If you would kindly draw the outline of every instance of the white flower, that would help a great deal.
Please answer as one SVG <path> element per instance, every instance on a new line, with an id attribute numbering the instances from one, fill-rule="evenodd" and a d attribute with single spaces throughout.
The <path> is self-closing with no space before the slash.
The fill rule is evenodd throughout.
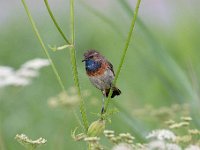
<path id="1" fill-rule="evenodd" d="M 30 82 L 30 79 L 18 76 L 14 75 L 10 76 L 8 76 L 4 81 L 6 86 L 7 85 L 21 86 L 25 86 L 29 84 L 30 84 L 31 80 Z"/>
<path id="2" fill-rule="evenodd" d="M 165 143 L 166 142 L 157 140 L 155 141 L 150 142 L 147 146 L 149 150 L 165 150 Z"/>
<path id="3" fill-rule="evenodd" d="M 8 85 L 6 81 L 5 80 L 5 79 L 0 78 L 0 87 L 4 87 Z"/>
<path id="4" fill-rule="evenodd" d="M 158 140 L 156 140 L 151 142 L 147 145 L 147 149 L 150 150 L 181 150 L 181 147 L 179 145 L 171 143 L 167 143 L 164 141 Z"/>
<path id="5" fill-rule="evenodd" d="M 166 144 L 166 150 L 181 150 L 181 147 L 179 145 L 171 143 L 167 143 L 169 144 Z"/>
<path id="6" fill-rule="evenodd" d="M 20 68 L 20 69 L 16 71 L 16 75 L 22 77 L 28 77 L 26 78 L 31 77 L 37 77 L 39 74 L 37 70 L 35 70 L 27 68 Z"/>
<path id="7" fill-rule="evenodd" d="M 22 67 L 23 68 L 38 69 L 42 68 L 43 67 L 47 66 L 51 63 L 46 59 L 36 58 L 37 59 L 30 60 L 23 64 Z"/>
<path id="8" fill-rule="evenodd" d="M 200 150 L 200 147 L 196 145 L 190 145 L 186 148 L 184 149 L 186 150 Z"/>
<path id="9" fill-rule="evenodd" d="M 48 60 L 46 59 L 37 58 L 37 59 L 30 60 L 28 61 L 24 64 L 19 69 L 15 71 L 13 68 L 5 66 L 0 66 L 0 87 L 11 86 L 25 86 L 31 83 L 31 78 L 35 77 L 39 75 L 39 72 L 38 72 L 40 68 L 47 66 L 50 64 Z"/>
<path id="10" fill-rule="evenodd" d="M 44 144 L 48 141 L 46 139 L 42 138 L 41 137 L 36 140 L 32 140 L 24 134 L 19 134 L 21 135 L 17 134 L 15 137 L 15 139 L 16 139 L 21 142 L 33 144 L 39 144 L 37 145 Z"/>
<path id="11" fill-rule="evenodd" d="M 41 137 L 35 140 L 33 140 L 28 137 L 24 134 L 19 134 L 21 135 L 17 134 L 15 137 L 15 139 L 27 149 L 35 149 L 39 146 L 44 144 L 48 141 L 46 139 L 42 138 Z"/>
<path id="12" fill-rule="evenodd" d="M 4 66 L 0 66 L 0 87 L 3 87 L 8 85 L 8 84 L 6 80 L 8 77 L 14 74 L 14 70 L 10 67 Z"/>
<path id="13" fill-rule="evenodd" d="M 112 150 L 133 150 L 132 146 L 128 144 L 124 143 L 121 143 L 117 145 L 112 148 Z"/>
<path id="14" fill-rule="evenodd" d="M 152 139 L 152 138 L 160 140 L 170 140 L 175 141 L 176 137 L 174 133 L 172 131 L 164 129 L 159 129 L 161 130 L 155 130 L 150 133 L 145 137 L 148 139 Z"/>
<path id="15" fill-rule="evenodd" d="M 0 78 L 4 78 L 13 74 L 14 72 L 13 68 L 5 66 L 0 66 Z"/>

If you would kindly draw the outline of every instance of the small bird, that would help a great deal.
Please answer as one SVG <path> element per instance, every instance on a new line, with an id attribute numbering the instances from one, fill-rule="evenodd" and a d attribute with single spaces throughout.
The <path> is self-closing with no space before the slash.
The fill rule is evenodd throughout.
<path id="1" fill-rule="evenodd" d="M 84 53 L 84 58 L 81 62 L 85 62 L 85 66 L 86 72 L 92 84 L 97 88 L 102 91 L 103 97 L 103 99 L 101 113 L 104 113 L 104 98 L 107 97 L 111 89 L 112 91 L 111 99 L 112 98 L 121 94 L 121 91 L 112 83 L 114 79 L 115 75 L 113 68 L 113 65 L 105 58 L 98 52 L 95 50 L 88 50 L 88 51 Z"/>

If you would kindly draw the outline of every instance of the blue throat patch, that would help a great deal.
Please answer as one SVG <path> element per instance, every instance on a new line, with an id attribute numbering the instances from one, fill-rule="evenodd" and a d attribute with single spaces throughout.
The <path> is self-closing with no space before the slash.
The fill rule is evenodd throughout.
<path id="1" fill-rule="evenodd" d="M 101 66 L 101 64 L 100 63 L 93 60 L 86 60 L 85 62 L 86 70 L 89 71 L 94 71 L 98 70 Z"/>

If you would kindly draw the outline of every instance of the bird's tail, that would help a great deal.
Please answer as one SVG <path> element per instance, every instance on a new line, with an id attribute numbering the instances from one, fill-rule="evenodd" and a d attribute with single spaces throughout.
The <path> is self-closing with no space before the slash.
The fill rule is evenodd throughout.
<path id="1" fill-rule="evenodd" d="M 116 87 L 112 87 L 112 93 L 111 98 L 115 98 L 113 97 L 117 96 L 121 94 L 121 91 Z M 109 88 L 107 91 L 106 89 L 106 97 L 108 97 L 110 90 Z"/>

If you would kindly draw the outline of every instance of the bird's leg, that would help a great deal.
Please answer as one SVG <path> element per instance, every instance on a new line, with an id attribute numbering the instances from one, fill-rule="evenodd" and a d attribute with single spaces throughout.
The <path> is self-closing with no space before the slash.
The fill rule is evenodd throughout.
<path id="1" fill-rule="evenodd" d="M 103 95 L 102 102 L 101 114 L 105 113 L 104 112 L 104 104 L 106 95 L 106 91 L 104 90 L 102 91 Z"/>

